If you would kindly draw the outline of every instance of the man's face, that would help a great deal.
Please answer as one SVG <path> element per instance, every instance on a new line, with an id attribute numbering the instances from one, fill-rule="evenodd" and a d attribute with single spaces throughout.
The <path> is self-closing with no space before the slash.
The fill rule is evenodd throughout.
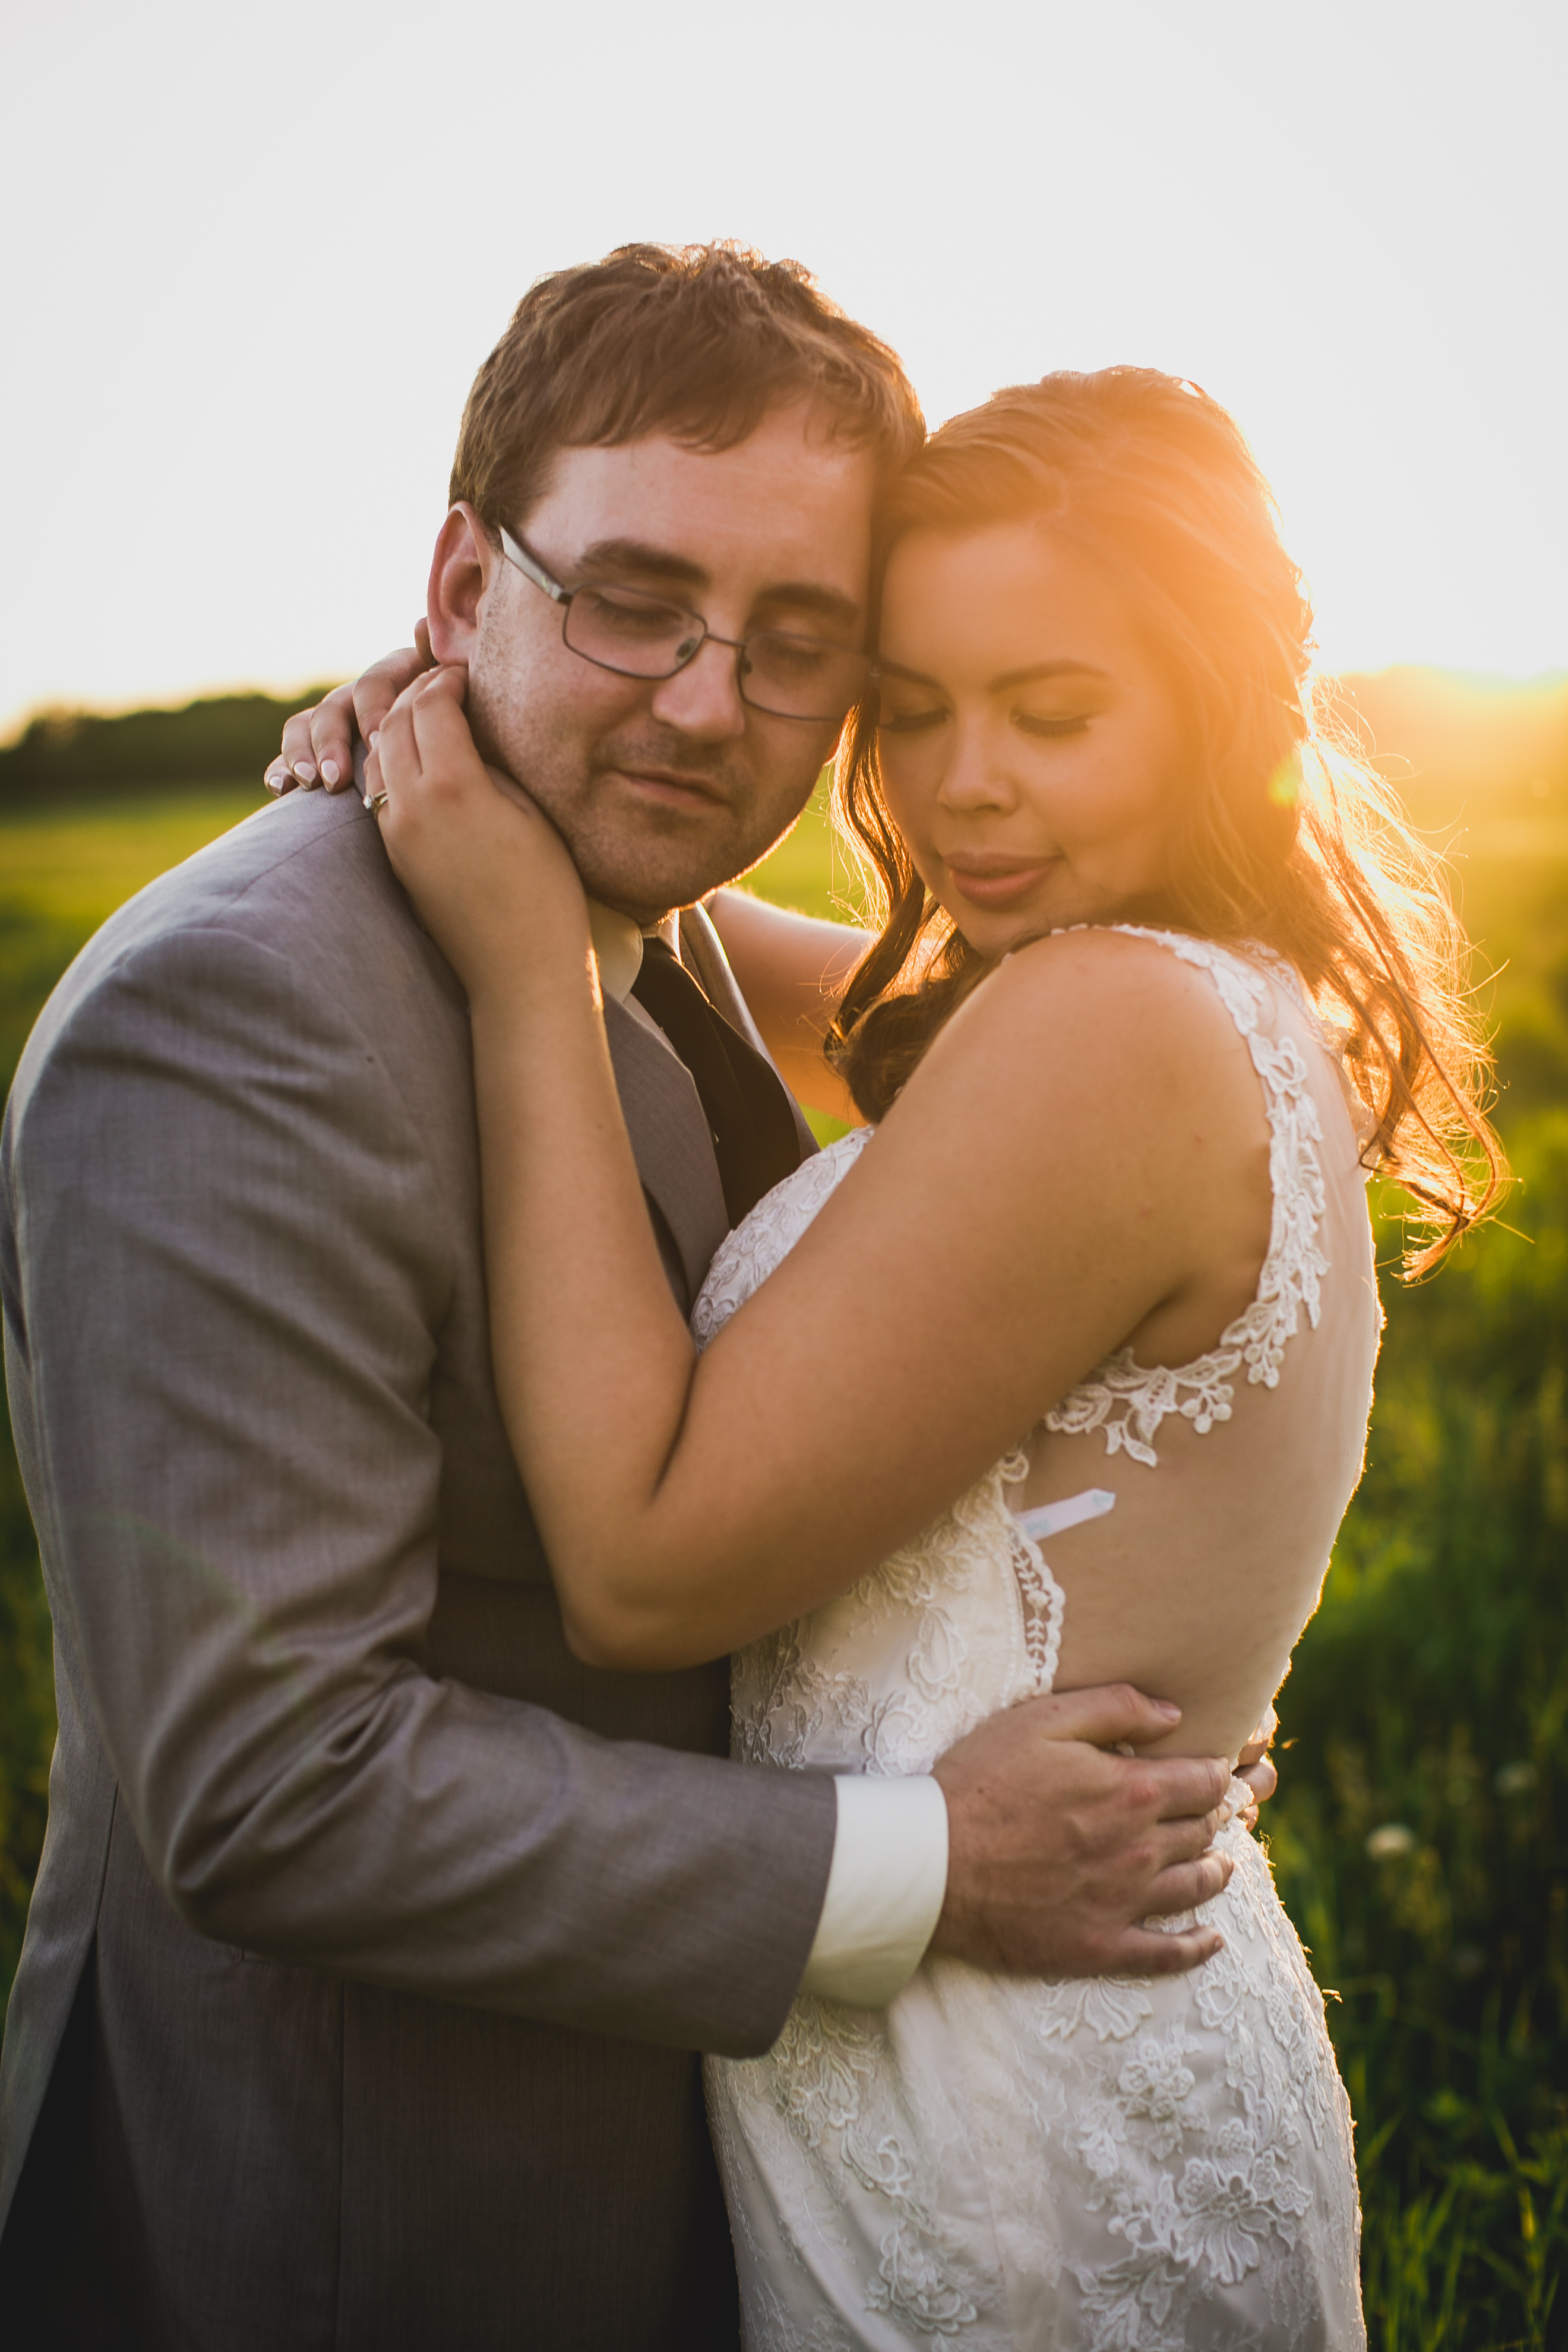
<path id="1" fill-rule="evenodd" d="M 589 894 L 647 923 L 753 866 L 797 816 L 837 738 L 837 724 L 771 716 L 741 700 L 734 649 L 708 641 L 686 668 L 664 681 L 627 678 L 593 666 L 563 643 L 562 608 L 485 544 L 485 583 L 469 652 L 469 715 L 481 751 L 529 789 L 563 834 Z M 805 406 L 773 412 L 746 441 L 722 453 L 694 450 L 662 434 L 621 446 L 567 448 L 556 457 L 544 494 L 525 517 L 507 518 L 535 557 L 569 589 L 588 579 L 651 592 L 700 614 L 715 637 L 741 639 L 759 628 L 781 628 L 858 646 L 863 644 L 874 470 L 867 452 L 830 439 Z"/>

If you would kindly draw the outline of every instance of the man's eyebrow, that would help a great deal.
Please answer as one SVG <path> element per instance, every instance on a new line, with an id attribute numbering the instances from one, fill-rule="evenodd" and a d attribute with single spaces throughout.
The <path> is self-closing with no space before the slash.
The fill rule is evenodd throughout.
<path id="1" fill-rule="evenodd" d="M 668 550 L 624 536 L 596 541 L 582 551 L 578 565 L 587 576 L 605 572 L 634 572 L 699 589 L 708 586 L 710 576 L 698 562 Z"/>
<path id="2" fill-rule="evenodd" d="M 814 614 L 826 620 L 852 627 L 862 619 L 861 607 L 850 597 L 822 583 L 807 582 L 784 582 L 771 584 L 760 591 L 754 600 L 757 604 L 781 604 Z"/>
<path id="3" fill-rule="evenodd" d="M 582 551 L 578 565 L 584 575 L 630 572 L 699 592 L 710 585 L 710 575 L 701 565 L 669 550 L 624 536 L 596 541 Z M 851 597 L 823 583 L 806 581 L 784 581 L 765 585 L 754 597 L 754 604 L 785 605 L 850 627 L 861 619 L 861 609 Z"/>

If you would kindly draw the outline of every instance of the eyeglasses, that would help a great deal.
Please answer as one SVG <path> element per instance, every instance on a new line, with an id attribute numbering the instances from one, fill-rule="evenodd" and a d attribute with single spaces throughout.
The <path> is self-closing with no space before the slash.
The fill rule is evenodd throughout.
<path id="1" fill-rule="evenodd" d="M 766 714 L 822 723 L 840 723 L 863 695 L 873 673 L 868 656 L 826 640 L 779 630 L 759 630 L 738 641 L 716 636 L 699 614 L 642 592 L 606 583 L 587 583 L 569 591 L 502 526 L 500 536 L 505 557 L 563 610 L 563 638 L 567 647 L 587 661 L 614 674 L 652 680 L 672 677 L 691 662 L 709 640 L 735 651 L 737 688 L 745 703 Z"/>

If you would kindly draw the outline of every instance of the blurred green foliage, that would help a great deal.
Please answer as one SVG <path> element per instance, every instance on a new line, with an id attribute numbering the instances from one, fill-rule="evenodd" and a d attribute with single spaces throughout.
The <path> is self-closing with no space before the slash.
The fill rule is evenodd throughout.
<path id="1" fill-rule="evenodd" d="M 1377 2352 L 1496 2352 L 1568 2340 L 1557 2292 L 1568 2249 L 1568 771 L 1532 738 L 1485 795 L 1471 767 L 1405 783 L 1419 815 L 1457 853 L 1456 877 L 1500 1034 L 1500 1117 L 1519 1179 L 1500 1219 L 1415 1290 L 1397 1283 L 1398 1202 L 1377 1202 L 1387 1325 L 1365 1477 L 1342 1534 L 1324 1598 L 1281 1696 L 1281 1788 L 1264 1822 L 1282 1894 L 1310 1950 L 1357 2116 L 1368 2326 Z M 6 1078 L 30 1022 L 68 957 L 121 898 L 258 804 L 254 790 L 0 814 L 0 1075 Z M 8 1447 L 0 1455 L 0 1990 L 10 1982 L 41 1834 L 52 1712 L 47 1626 L 26 1511 Z M 853 894 L 819 800 L 749 887 L 816 913 L 845 912 Z"/>
<path id="2" fill-rule="evenodd" d="M 1281 1694 L 1281 1790 L 1265 1822 L 1278 1881 L 1323 1985 L 1338 1992 L 1329 2018 L 1356 2114 L 1364 2211 L 1366 2294 L 1374 2342 L 1402 2346 L 1546 2344 L 1552 2298 L 1568 2256 L 1568 1110 L 1534 1111 L 1510 1136 L 1520 1180 L 1500 1227 L 1476 1238 L 1434 1280 L 1410 1292 L 1384 1284 L 1389 1311 L 1366 1475 L 1341 1536 L 1324 1600 Z M 1381 1227 L 1385 1259 L 1398 1254 L 1394 1217 Z"/>

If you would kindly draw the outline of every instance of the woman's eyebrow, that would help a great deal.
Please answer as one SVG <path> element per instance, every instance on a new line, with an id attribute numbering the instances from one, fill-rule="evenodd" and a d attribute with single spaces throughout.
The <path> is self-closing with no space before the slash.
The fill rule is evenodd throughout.
<path id="1" fill-rule="evenodd" d="M 990 682 L 988 691 L 994 694 L 1006 692 L 1023 685 L 1064 676 L 1079 676 L 1105 680 L 1110 674 L 1091 664 L 1071 657 L 1041 663 L 1002 674 Z"/>
<path id="2" fill-rule="evenodd" d="M 877 668 L 879 676 L 928 687 L 939 691 L 942 690 L 939 680 L 932 676 L 877 656 Z"/>
<path id="3" fill-rule="evenodd" d="M 1107 679 L 1110 674 L 1085 661 L 1069 658 L 1040 663 L 1000 675 L 989 682 L 987 691 L 993 694 L 1005 692 L 1022 685 L 1063 676 L 1073 676 Z M 879 657 L 877 666 L 880 676 L 943 691 L 941 680 L 931 675 Z"/>

